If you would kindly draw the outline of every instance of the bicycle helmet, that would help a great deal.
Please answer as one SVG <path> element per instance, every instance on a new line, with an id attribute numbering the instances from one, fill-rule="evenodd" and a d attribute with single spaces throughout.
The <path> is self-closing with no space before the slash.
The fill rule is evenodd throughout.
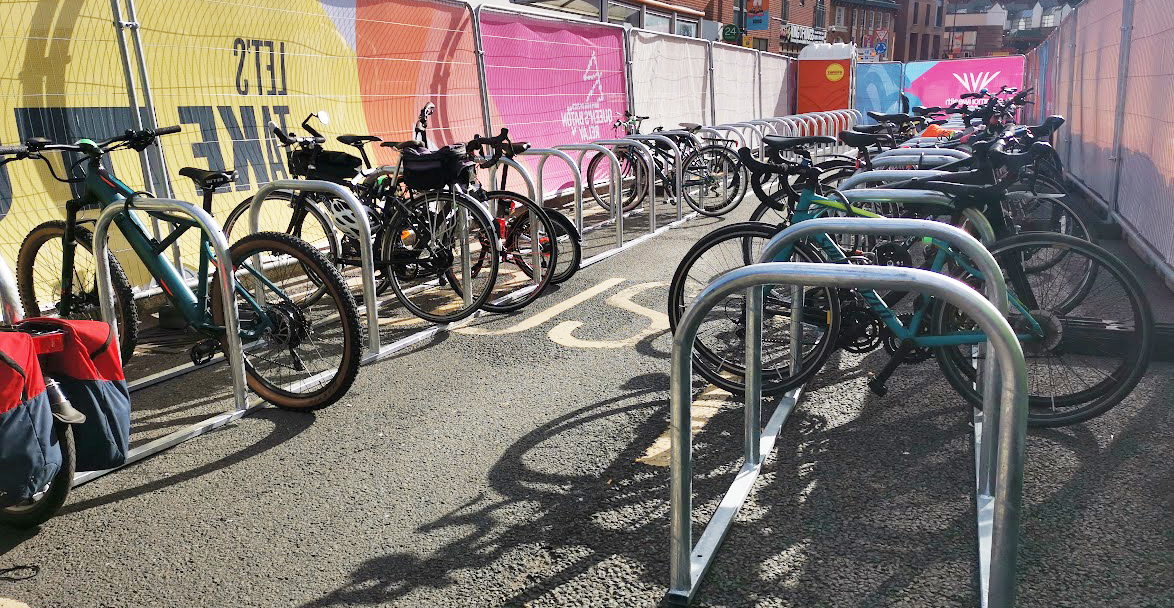
<path id="1" fill-rule="evenodd" d="M 328 210 L 332 217 L 335 227 L 347 236 L 354 238 L 360 238 L 359 220 L 348 204 L 337 198 L 332 198 L 328 203 Z M 368 206 L 361 205 L 367 214 L 370 230 L 372 234 L 378 229 L 378 218 Z"/>

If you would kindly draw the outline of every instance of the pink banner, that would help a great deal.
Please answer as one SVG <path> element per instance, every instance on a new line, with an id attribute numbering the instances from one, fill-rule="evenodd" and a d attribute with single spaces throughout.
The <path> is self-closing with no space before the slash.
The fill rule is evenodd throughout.
<path id="1" fill-rule="evenodd" d="M 528 142 L 536 148 L 619 137 L 610 124 L 627 109 L 622 32 L 617 27 L 553 21 L 487 11 L 480 13 L 493 127 L 509 127 L 511 140 Z M 569 167 L 557 159 L 546 164 L 545 187 L 550 192 L 570 185 Z"/>
<path id="2" fill-rule="evenodd" d="M 1018 55 L 1003 57 L 934 61 L 911 62 L 905 66 L 904 83 L 904 92 L 910 99 L 911 105 L 935 106 L 947 106 L 956 102 L 967 102 L 973 105 L 986 102 L 960 99 L 961 94 L 979 91 L 984 88 L 996 93 L 1003 85 L 1019 88 L 1023 87 L 1025 57 Z"/>

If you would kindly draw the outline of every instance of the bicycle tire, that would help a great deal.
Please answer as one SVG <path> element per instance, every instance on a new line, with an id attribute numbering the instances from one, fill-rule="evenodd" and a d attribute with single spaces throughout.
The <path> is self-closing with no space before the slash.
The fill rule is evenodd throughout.
<path id="1" fill-rule="evenodd" d="M 508 191 L 489 191 L 484 193 L 483 202 L 492 210 L 504 202 L 510 206 L 511 215 L 507 218 L 498 242 L 500 261 L 494 288 L 483 305 L 484 310 L 499 313 L 512 312 L 523 308 L 542 296 L 550 282 L 557 264 L 558 249 L 551 244 L 557 239 L 553 222 L 543 208 L 527 197 Z M 538 228 L 540 266 L 537 270 L 533 267 L 531 224 L 535 218 L 538 222 Z M 518 284 L 519 277 L 513 272 L 503 272 L 503 266 L 507 263 L 515 267 L 526 278 L 525 285 Z M 513 205 L 520 205 L 523 211 L 517 212 Z"/>
<path id="2" fill-rule="evenodd" d="M 620 165 L 620 193 L 622 208 L 625 213 L 636 209 L 646 195 L 646 184 L 647 178 L 644 174 L 646 167 L 643 162 L 632 162 L 631 153 L 626 150 L 616 150 L 615 154 Z M 612 211 L 610 192 L 602 189 L 602 184 L 607 183 L 610 190 L 610 161 L 606 155 L 598 153 L 589 161 L 587 173 L 587 189 L 596 203 L 608 212 Z M 623 185 L 630 180 L 632 184 L 630 187 Z"/>
<path id="3" fill-rule="evenodd" d="M 757 239 L 764 243 L 777 233 L 777 227 L 766 224 L 744 222 L 723 227 L 708 234 L 691 247 L 676 269 L 669 289 L 668 312 L 671 330 L 675 333 L 680 319 L 700 288 L 721 274 L 746 265 L 746 239 Z M 813 288 L 805 291 L 805 302 L 813 302 L 812 298 L 822 298 L 822 309 L 817 304 L 807 310 L 811 315 L 826 319 L 822 335 L 804 355 L 798 374 L 790 372 L 788 320 L 778 321 L 782 316 L 763 313 L 762 371 L 764 395 L 777 395 L 803 384 L 819 371 L 836 348 L 840 307 L 837 291 L 826 288 Z M 728 348 L 717 349 L 699 332 L 693 348 L 694 370 L 713 385 L 733 393 L 744 393 L 744 339 Z M 737 323 L 743 322 L 744 294 L 734 294 L 716 306 L 706 318 L 718 324 L 711 333 L 721 336 L 723 332 L 738 337 L 741 330 Z M 724 244 L 725 250 L 716 254 L 712 268 L 702 269 L 699 278 L 690 276 L 703 257 Z M 765 301 L 768 305 L 772 298 L 779 303 L 779 310 L 790 310 L 783 305 L 789 297 L 790 286 L 781 286 L 782 293 L 769 288 Z M 795 256 L 804 261 L 824 261 L 814 250 L 801 243 L 795 247 Z M 786 344 L 786 349 L 776 348 L 771 344 Z M 781 340 L 771 340 L 780 333 L 784 336 Z M 732 325 L 732 329 L 725 329 L 723 325 Z"/>
<path id="4" fill-rule="evenodd" d="M 258 311 L 237 294 L 246 374 L 249 388 L 267 401 L 282 409 L 308 411 L 324 408 L 340 400 L 351 387 L 357 374 L 365 341 L 357 306 L 339 271 L 316 247 L 285 233 L 261 232 L 244 237 L 231 246 L 230 254 L 240 289 L 254 296 L 260 291 L 259 301 L 264 307 L 262 312 L 273 326 L 262 338 L 250 338 L 246 333 L 257 321 Z M 295 266 L 318 275 L 315 282 L 325 288 L 325 296 L 298 298 L 293 290 L 300 287 L 303 279 L 291 281 L 287 287 L 267 298 L 265 290 L 273 291 L 278 282 L 290 277 L 287 270 L 283 278 L 278 272 Z M 339 333 L 341 339 L 337 346 L 311 343 L 313 353 L 319 356 L 337 351 L 339 363 L 322 366 L 322 371 L 304 371 L 306 358 L 293 351 L 315 336 L 324 336 Z M 274 367 L 292 369 L 302 376 L 291 380 L 286 387 L 277 385 L 258 369 L 260 362 L 275 363 Z M 214 277 L 211 298 L 213 321 L 223 326 L 224 312 L 219 279 Z M 271 260 L 262 260 L 261 267 L 267 281 L 253 281 L 253 271 L 241 268 L 253 257 L 263 255 L 267 251 L 277 255 Z M 290 363 L 263 359 L 265 345 L 275 345 L 278 353 L 288 350 Z M 301 385 L 332 371 L 329 380 L 309 391 L 303 391 Z M 295 263 L 284 263 L 276 256 L 289 256 Z M 327 309 L 327 302 L 333 303 L 332 309 Z"/>
<path id="5" fill-rule="evenodd" d="M 53 220 L 38 225 L 23 239 L 17 258 L 17 274 L 18 292 L 27 317 L 59 315 L 47 313 L 40 305 L 36 287 L 50 279 L 36 277 L 37 254 L 45 244 L 54 239 L 64 240 L 66 221 Z M 138 336 L 138 311 L 130 281 L 112 252 L 109 256 L 111 282 L 114 289 L 114 301 L 119 332 L 121 362 L 126 363 L 133 355 Z M 98 299 L 95 268 L 94 283 L 91 290 L 79 294 L 88 305 L 83 310 L 88 312 L 70 314 L 67 318 L 101 320 L 100 304 Z M 75 242 L 92 255 L 93 247 L 93 236 L 89 229 L 76 225 Z M 82 281 L 82 277 L 76 276 L 77 265 L 75 256 L 75 289 Z M 60 280 L 60 269 L 51 275 Z"/>
<path id="6" fill-rule="evenodd" d="M 1070 295 L 1049 287 L 1047 295 L 1055 294 L 1061 300 L 1058 305 L 1032 311 L 1032 316 L 1043 325 L 1045 320 L 1052 333 L 1059 326 L 1058 338 L 1051 334 L 1038 342 L 1022 341 L 1029 366 L 1030 391 L 1028 421 L 1031 426 L 1048 427 L 1071 425 L 1099 416 L 1128 396 L 1144 374 L 1152 355 L 1154 337 L 1152 310 L 1136 278 L 1122 262 L 1100 247 L 1076 237 L 1049 233 L 1023 233 L 998 241 L 990 249 L 1006 273 L 1014 274 L 1011 265 L 1023 250 L 1037 251 L 1053 247 L 1068 257 L 1063 266 L 1052 273 L 1057 277 L 1071 276 L 1077 256 L 1089 260 L 1089 266 Z M 1083 388 L 1072 383 L 1081 377 L 1073 372 L 1061 379 L 1064 386 L 1080 389 L 1064 395 L 1040 395 L 1042 373 L 1033 362 L 1044 358 L 1050 352 L 1060 359 L 1064 348 L 1091 358 L 1104 358 L 1117 352 L 1124 353 L 1122 361 L 1098 383 Z M 969 355 L 958 347 L 936 348 L 939 365 L 948 382 L 968 401 L 981 407 L 981 396 L 974 385 L 976 374 Z M 938 335 L 961 328 L 967 321 L 959 319 L 955 309 L 940 302 L 933 313 L 933 329 Z M 1107 281 L 1116 281 L 1120 286 L 1128 306 L 1111 306 L 1101 301 L 1087 298 L 1105 293 Z M 1039 273 L 1021 276 L 1020 280 L 1009 277 L 1008 286 L 1013 295 L 1025 292 L 1024 282 L 1039 278 Z M 1092 345 L 1064 341 L 1071 331 L 1078 339 L 1083 330 Z M 1023 328 L 1023 317 L 1017 317 L 1013 306 L 1010 320 L 1013 327 Z M 1126 307 L 1130 318 L 1114 318 L 1109 315 L 1121 316 Z M 1087 369 L 1095 368 L 1087 360 L 1081 360 Z M 1049 380 L 1055 376 L 1050 365 L 1047 370 Z M 1048 345 L 1048 340 L 1057 340 L 1054 345 Z M 1098 283 L 1096 291 L 1089 283 Z"/>
<path id="7" fill-rule="evenodd" d="M 744 194 L 743 170 L 740 160 L 734 152 L 725 146 L 712 144 L 694 150 L 685 156 L 683 163 L 684 184 L 680 188 L 686 203 L 699 214 L 710 217 L 718 217 L 728 213 L 738 206 Z M 703 194 L 715 188 L 715 202 L 709 203 Z M 716 158 L 720 165 L 716 173 L 713 166 L 715 161 L 706 157 Z M 689 186 L 693 182 L 697 182 L 695 191 Z M 720 180 L 720 187 L 714 185 Z M 714 179 L 714 172 L 718 177 Z"/>
<path id="8" fill-rule="evenodd" d="M 40 499 L 29 505 L 11 506 L 0 509 L 0 524 L 18 528 L 31 528 L 42 524 L 54 516 L 65 503 L 71 490 L 74 475 L 76 471 L 76 445 L 71 426 L 54 419 L 54 430 L 62 457 L 62 466 L 50 482 Z"/>
<path id="9" fill-rule="evenodd" d="M 476 312 L 489 298 L 495 284 L 499 267 L 498 243 L 493 223 L 478 202 L 467 195 L 445 191 L 432 191 L 419 194 L 404 205 L 409 213 L 399 212 L 389 228 L 385 229 L 377 246 L 382 277 L 390 283 L 401 304 L 417 317 L 436 323 L 447 323 L 461 320 Z M 460 210 L 466 211 L 468 233 L 466 240 L 469 244 L 471 258 L 469 271 L 470 281 L 478 282 L 469 291 L 472 299 L 465 301 L 465 288 L 459 287 L 458 278 L 465 272 L 460 268 L 454 269 L 453 264 L 460 263 L 460 254 L 451 250 L 457 243 L 459 223 L 456 219 Z M 438 244 L 437 237 L 445 241 Z"/>
<path id="10" fill-rule="evenodd" d="M 556 209 L 546 209 L 547 213 L 553 221 L 558 245 L 557 263 L 550 283 L 559 284 L 570 279 L 579 269 L 581 262 L 582 254 L 581 237 L 575 227 L 574 223 L 561 212 Z"/>

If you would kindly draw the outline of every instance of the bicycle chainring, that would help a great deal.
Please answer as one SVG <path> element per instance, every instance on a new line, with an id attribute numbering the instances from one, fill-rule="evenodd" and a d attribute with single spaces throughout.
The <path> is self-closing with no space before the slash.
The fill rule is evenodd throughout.
<path id="1" fill-rule="evenodd" d="M 884 327 L 867 308 L 854 301 L 851 301 L 844 305 L 840 313 L 841 325 L 838 340 L 838 346 L 848 352 L 856 354 L 864 354 L 872 351 L 881 345 L 881 338 Z"/>
<path id="2" fill-rule="evenodd" d="M 933 349 L 926 347 L 914 347 L 908 351 L 903 362 L 906 364 L 914 364 L 924 362 L 931 358 L 933 354 Z M 885 350 L 891 355 L 895 355 L 902 342 L 887 326 L 883 328 L 882 337 L 882 343 Z M 901 323 L 907 328 L 910 324 L 914 315 L 908 313 L 897 315 Z M 919 331 L 920 334 L 928 334 L 925 319 Z"/>

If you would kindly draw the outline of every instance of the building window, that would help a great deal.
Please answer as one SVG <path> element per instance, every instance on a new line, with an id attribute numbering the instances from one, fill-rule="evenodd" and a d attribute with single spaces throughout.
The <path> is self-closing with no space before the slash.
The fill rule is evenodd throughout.
<path id="1" fill-rule="evenodd" d="M 769 51 L 769 40 L 765 38 L 752 38 L 752 44 L 753 48 L 760 51 Z"/>
<path id="2" fill-rule="evenodd" d="M 511 0 L 513 3 L 537 6 L 553 10 L 567 12 L 597 20 L 600 18 L 600 10 L 601 0 Z"/>
<path id="3" fill-rule="evenodd" d="M 648 10 L 645 15 L 644 24 L 645 29 L 658 32 L 667 33 L 671 33 L 671 16 L 657 13 Z"/>
<path id="4" fill-rule="evenodd" d="M 637 27 L 640 25 L 640 11 L 637 7 L 616 2 L 608 2 L 608 23 L 621 24 L 627 23 Z"/>
<path id="5" fill-rule="evenodd" d="M 841 6 L 835 8 L 835 25 L 841 27 L 845 27 L 845 8 Z"/>
<path id="6" fill-rule="evenodd" d="M 825 0 L 817 0 L 814 11 L 813 27 L 821 29 L 826 28 L 826 13 Z"/>
<path id="7" fill-rule="evenodd" d="M 920 4 L 915 2 L 913 6 L 912 24 L 917 24 L 919 17 L 919 12 Z"/>
<path id="8" fill-rule="evenodd" d="M 746 0 L 735 0 L 733 4 L 733 24 L 745 30 L 745 20 Z"/>
<path id="9" fill-rule="evenodd" d="M 1049 13 L 1042 16 L 1041 23 L 1041 27 L 1055 27 L 1055 13 Z"/>
<path id="10" fill-rule="evenodd" d="M 943 0 L 937 0 L 936 21 L 936 27 L 943 27 L 943 15 L 944 11 Z"/>
<path id="11" fill-rule="evenodd" d="M 1018 20 L 1016 29 L 1020 30 L 1024 30 L 1029 29 L 1030 25 L 1030 17 L 1024 17 Z"/>
<path id="12" fill-rule="evenodd" d="M 697 37 L 697 29 L 698 25 L 696 21 L 684 20 L 678 17 L 675 33 L 682 36 L 693 37 Z"/>

